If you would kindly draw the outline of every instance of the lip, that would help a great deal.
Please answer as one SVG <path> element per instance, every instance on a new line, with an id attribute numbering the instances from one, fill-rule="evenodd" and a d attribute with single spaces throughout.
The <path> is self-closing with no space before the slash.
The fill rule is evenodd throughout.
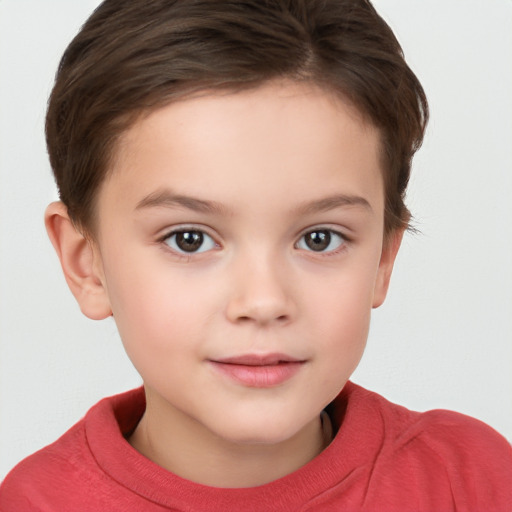
<path id="1" fill-rule="evenodd" d="M 261 388 L 268 388 L 280 385 L 293 377 L 299 371 L 306 361 L 302 360 L 283 354 L 274 353 L 276 354 L 249 354 L 219 359 L 213 360 L 209 360 L 210 365 L 217 371 L 238 383 L 248 387 Z"/>

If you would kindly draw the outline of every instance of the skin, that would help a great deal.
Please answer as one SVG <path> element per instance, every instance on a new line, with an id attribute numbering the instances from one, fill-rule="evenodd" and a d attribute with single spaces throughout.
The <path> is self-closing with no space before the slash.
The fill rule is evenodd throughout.
<path id="1" fill-rule="evenodd" d="M 235 94 L 213 93 L 181 101 L 160 109 L 139 121 L 123 136 L 111 174 L 99 190 L 94 240 L 83 236 L 72 225 L 61 202 L 50 205 L 45 216 L 49 235 L 60 257 L 66 279 L 84 314 L 97 320 L 113 314 L 128 355 L 143 378 L 148 408 L 129 441 L 137 450 L 161 466 L 185 478 L 208 485 L 223 487 L 243 487 L 260 485 L 284 476 L 304 465 L 326 447 L 319 413 L 340 392 L 361 358 L 367 340 L 371 309 L 383 303 L 402 232 L 393 233 L 384 241 L 384 196 L 378 131 L 342 100 L 313 86 L 282 82 Z M 277 353 L 300 361 L 294 374 L 278 384 L 265 386 L 242 383 L 219 370 L 216 361 L 248 354 L 260 356 Z M 173 231 L 204 232 L 199 252 L 183 252 Z M 313 251 L 306 243 L 315 229 L 332 238 L 328 247 Z"/>

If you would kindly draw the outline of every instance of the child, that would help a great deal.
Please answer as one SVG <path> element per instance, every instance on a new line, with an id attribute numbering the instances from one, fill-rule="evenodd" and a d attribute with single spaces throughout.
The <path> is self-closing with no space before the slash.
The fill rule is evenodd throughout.
<path id="1" fill-rule="evenodd" d="M 410 217 L 403 201 L 413 154 L 421 143 L 429 111 L 421 85 L 405 63 L 395 37 L 367 1 L 236 1 L 107 0 L 98 8 L 64 54 L 46 116 L 48 147 L 62 202 L 48 206 L 46 224 L 67 281 L 84 314 L 96 320 L 113 315 L 128 354 L 144 380 L 144 388 L 101 401 L 61 439 L 19 464 L 1 485 L 0 510 L 257 510 L 511 510 L 512 450 L 503 438 L 476 420 L 447 411 L 411 412 L 349 382 L 366 343 L 371 309 L 383 303 L 395 258 Z"/>

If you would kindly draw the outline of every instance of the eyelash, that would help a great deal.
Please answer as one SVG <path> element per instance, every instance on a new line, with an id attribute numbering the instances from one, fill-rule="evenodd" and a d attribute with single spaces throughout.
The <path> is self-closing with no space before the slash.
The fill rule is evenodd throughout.
<path id="1" fill-rule="evenodd" d="M 202 254 L 220 246 L 208 232 L 202 228 L 191 226 L 184 226 L 171 230 L 158 239 L 159 243 L 163 244 L 178 257 L 188 260 L 195 255 Z M 301 234 L 298 240 L 294 245 L 294 248 L 322 257 L 327 257 L 334 256 L 346 250 L 347 244 L 351 241 L 347 236 L 340 232 L 331 228 L 319 226 L 308 229 Z M 199 233 L 202 237 L 206 236 L 211 240 L 213 247 L 202 250 L 189 252 L 172 247 L 168 241 L 178 235 L 188 233 Z M 302 240 L 308 235 L 321 232 L 329 234 L 329 246 L 332 241 L 332 235 L 339 238 L 340 242 L 339 246 L 334 249 L 327 251 L 316 251 L 310 247 L 309 249 L 298 247 Z"/>
<path id="2" fill-rule="evenodd" d="M 316 226 L 317 227 L 310 228 L 306 231 L 301 234 L 298 241 L 296 242 L 295 247 L 300 249 L 299 244 L 306 236 L 314 233 L 327 232 L 329 235 L 329 245 L 331 241 L 332 235 L 339 238 L 340 242 L 339 246 L 334 249 L 327 251 L 319 251 L 304 249 L 305 251 L 321 257 L 328 257 L 335 256 L 339 254 L 347 249 L 347 244 L 351 241 L 348 237 L 339 231 L 328 227 Z"/>
<path id="3" fill-rule="evenodd" d="M 158 239 L 158 242 L 163 244 L 176 255 L 184 259 L 189 260 L 192 256 L 206 252 L 219 247 L 219 245 L 211 235 L 201 228 L 192 226 L 183 226 L 170 231 Z M 203 239 L 201 242 L 201 247 L 203 244 L 205 236 L 212 241 L 213 247 L 204 250 L 192 251 L 189 252 L 184 250 L 180 250 L 179 247 L 175 248 L 168 242 L 173 238 L 180 234 L 186 234 L 195 233 L 200 234 Z"/>

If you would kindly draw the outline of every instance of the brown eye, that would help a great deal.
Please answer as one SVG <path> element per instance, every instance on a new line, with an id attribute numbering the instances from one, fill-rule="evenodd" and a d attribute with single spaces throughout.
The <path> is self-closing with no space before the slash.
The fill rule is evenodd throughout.
<path id="1" fill-rule="evenodd" d="M 181 253 L 198 253 L 207 251 L 215 247 L 215 243 L 211 237 L 202 231 L 196 230 L 183 230 L 179 231 L 176 231 L 172 233 L 166 238 L 165 243 L 175 251 Z"/>
<path id="2" fill-rule="evenodd" d="M 304 234 L 297 244 L 297 247 L 301 249 L 317 252 L 329 252 L 334 251 L 344 244 L 345 241 L 342 235 L 334 231 L 327 229 L 315 229 Z"/>
<path id="3" fill-rule="evenodd" d="M 198 250 L 201 246 L 203 242 L 203 236 L 201 232 L 193 231 L 189 232 L 181 232 L 176 234 L 176 245 L 182 250 L 186 252 L 194 252 Z"/>
<path id="4" fill-rule="evenodd" d="M 314 231 L 305 235 L 304 239 L 306 244 L 311 250 L 316 251 L 322 251 L 326 249 L 330 244 L 331 238 L 330 232 L 326 231 Z"/>

